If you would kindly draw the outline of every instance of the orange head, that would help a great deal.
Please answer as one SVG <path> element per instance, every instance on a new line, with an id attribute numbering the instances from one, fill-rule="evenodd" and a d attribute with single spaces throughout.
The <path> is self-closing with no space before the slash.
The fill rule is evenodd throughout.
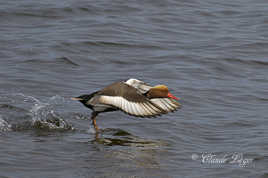
<path id="1" fill-rule="evenodd" d="M 162 85 L 157 85 L 153 87 L 148 91 L 147 96 L 150 98 L 171 98 L 176 100 L 180 100 L 179 99 L 170 93 L 167 87 L 168 86 Z"/>

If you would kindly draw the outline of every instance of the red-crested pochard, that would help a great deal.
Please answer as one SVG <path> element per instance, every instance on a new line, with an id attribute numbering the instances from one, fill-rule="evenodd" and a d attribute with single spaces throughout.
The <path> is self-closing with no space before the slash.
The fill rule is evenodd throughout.
<path id="1" fill-rule="evenodd" d="M 97 131 L 99 130 L 96 124 L 96 117 L 99 113 L 120 110 L 130 115 L 138 117 L 153 117 L 172 112 L 181 107 L 177 100 L 180 100 L 171 94 L 168 89 L 165 85 L 159 85 L 152 87 L 142 81 L 135 79 L 129 79 L 126 81 L 116 82 L 108 86 L 101 90 L 92 93 L 88 95 L 80 95 L 82 96 L 72 98 L 72 100 L 77 100 L 84 104 L 87 107 L 93 110 L 91 118 L 95 129 Z"/>

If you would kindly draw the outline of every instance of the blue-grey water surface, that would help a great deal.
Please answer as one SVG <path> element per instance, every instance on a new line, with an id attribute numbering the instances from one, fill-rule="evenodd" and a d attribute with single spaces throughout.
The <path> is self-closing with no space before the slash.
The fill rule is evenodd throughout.
<path id="1" fill-rule="evenodd" d="M 0 6 L 0 178 L 74 178 L 102 177 L 129 178 L 161 177 L 166 178 L 187 177 L 191 178 L 242 177 L 268 178 L 268 25 L 268 3 L 264 0 L 187 0 L 151 0 L 145 1 L 101 0 L 97 1 L 75 0 L 56 1 L 52 0 L 19 0 L 5 1 L 1 0 Z M 93 92 L 115 81 L 123 80 L 129 78 L 137 78 L 152 85 L 166 84 L 174 95 L 181 98 L 182 110 L 152 119 L 141 119 L 126 115 L 121 112 L 105 113 L 98 116 L 97 122 L 102 131 L 100 135 L 96 136 L 89 120 L 91 111 L 77 102 L 70 100 L 70 97 Z M 228 162 L 220 163 L 216 159 L 226 157 L 230 158 Z M 248 161 L 248 164 L 239 164 L 239 160 Z M 231 163 L 240 154 L 238 161 Z M 213 155 L 214 161 L 207 156 Z"/>

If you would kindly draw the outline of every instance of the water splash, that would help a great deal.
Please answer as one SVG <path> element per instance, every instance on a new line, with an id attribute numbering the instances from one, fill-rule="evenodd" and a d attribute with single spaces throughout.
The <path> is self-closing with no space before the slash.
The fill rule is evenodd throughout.
<path id="1" fill-rule="evenodd" d="M 50 98 L 49 99 L 47 103 L 43 102 L 40 101 L 35 98 L 32 97 L 32 98 L 35 102 L 34 106 L 31 108 L 30 112 L 32 117 L 33 127 L 37 129 L 48 130 L 74 130 L 74 128 L 70 125 L 58 114 L 54 111 L 54 107 L 59 104 L 61 104 L 64 102 L 64 98 L 57 95 Z"/>
<path id="2" fill-rule="evenodd" d="M 37 103 L 41 103 L 39 100 L 32 96 L 26 95 L 25 95 L 22 93 L 13 93 L 15 94 L 11 94 L 16 97 L 18 96 L 22 97 L 24 102 L 28 102 L 32 103 L 33 102 Z"/>
<path id="3" fill-rule="evenodd" d="M 57 95 L 55 96 L 50 97 L 47 101 L 48 102 L 43 102 L 40 100 L 32 96 L 26 95 L 22 93 L 15 93 L 17 94 L 12 94 L 17 100 L 20 96 L 19 101 L 23 101 L 22 105 L 23 104 L 28 104 L 29 109 L 29 113 L 27 115 L 32 119 L 30 128 L 32 128 L 42 130 L 50 131 L 52 130 L 57 131 L 74 130 L 74 128 L 64 120 L 60 114 L 56 112 L 57 106 L 61 106 L 62 107 L 65 100 L 63 97 Z M 29 129 L 29 120 L 28 122 L 16 124 L 13 128 L 18 128 L 14 130 L 20 130 L 24 127 L 22 126 L 25 125 L 25 129 Z"/>
<path id="4" fill-rule="evenodd" d="M 11 126 L 7 121 L 3 119 L 2 115 L 0 115 L 0 132 L 12 131 L 11 130 Z"/>

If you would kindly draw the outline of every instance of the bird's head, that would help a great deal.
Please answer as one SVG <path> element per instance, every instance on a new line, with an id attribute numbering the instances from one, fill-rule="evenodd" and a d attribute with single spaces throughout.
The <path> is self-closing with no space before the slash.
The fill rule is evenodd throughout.
<path id="1" fill-rule="evenodd" d="M 168 86 L 162 85 L 157 85 L 153 87 L 147 92 L 147 96 L 150 98 L 171 98 L 177 100 L 178 100 L 180 99 L 176 97 L 170 93 L 167 87 Z"/>

